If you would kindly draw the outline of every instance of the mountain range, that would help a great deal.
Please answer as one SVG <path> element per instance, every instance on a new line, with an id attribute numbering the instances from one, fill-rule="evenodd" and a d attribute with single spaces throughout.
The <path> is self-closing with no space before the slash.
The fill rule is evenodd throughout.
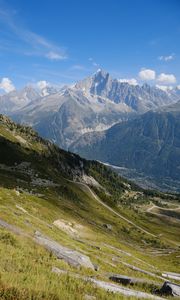
<path id="1" fill-rule="evenodd" d="M 59 88 L 57 87 L 52 86 L 48 85 L 40 88 L 32 85 L 28 85 L 26 86 L 20 90 L 14 90 L 6 94 L 2 95 L 0 95 L 0 102 L 1 108 L 0 110 L 2 114 L 5 114 L 9 115 L 14 113 L 22 109 L 26 106 L 30 104 L 36 103 L 37 105 L 38 100 L 46 96 L 51 95 L 52 95 L 58 92 Z"/>
<path id="2" fill-rule="evenodd" d="M 95 74 L 71 86 L 66 86 L 58 90 L 50 89 L 44 93 L 32 87 L 27 87 L 21 91 L 15 91 L 0 97 L 0 112 L 11 116 L 16 121 L 32 126 L 44 137 L 54 142 L 62 148 L 67 149 L 82 135 L 85 133 L 94 131 L 98 132 L 109 128 L 115 124 L 132 118 L 149 110 L 154 110 L 166 105 L 177 102 L 180 96 L 176 90 L 166 92 L 156 87 L 145 84 L 141 86 L 137 85 L 131 85 L 126 82 L 122 82 L 117 79 L 112 79 L 109 73 L 99 69 Z"/>
<path id="3" fill-rule="evenodd" d="M 179 110 L 180 92 L 176 87 L 172 90 L 164 91 L 157 87 L 146 84 L 141 85 L 133 85 L 111 77 L 107 72 L 99 69 L 96 73 L 73 85 L 58 88 L 48 85 L 39 90 L 33 86 L 29 86 L 19 91 L 14 91 L 6 95 L 0 96 L 0 112 L 10 116 L 17 122 L 32 126 L 41 136 L 53 142 L 65 150 L 69 150 L 78 153 L 86 158 L 99 160 L 106 163 L 130 170 L 128 174 L 132 180 L 132 175 L 137 172 L 143 176 L 151 176 L 157 185 L 154 187 L 177 190 L 180 178 L 179 123 Z M 158 184 L 163 181 L 163 186 Z M 175 188 L 174 185 L 171 180 L 175 181 Z M 165 181 L 169 183 L 164 186 Z M 134 180 L 137 180 L 136 175 Z"/>
<path id="4" fill-rule="evenodd" d="M 124 168 L 132 169 L 144 174 L 144 176 L 151 176 L 161 183 L 161 188 L 163 185 L 165 180 L 169 180 L 173 188 L 172 180 L 174 180 L 178 186 L 180 182 L 180 101 L 173 105 L 162 108 L 157 111 L 149 111 L 133 120 L 117 124 L 105 131 L 93 133 L 88 133 L 79 138 L 71 147 L 71 151 L 76 152 L 89 159 L 95 159 L 117 166 Z"/>

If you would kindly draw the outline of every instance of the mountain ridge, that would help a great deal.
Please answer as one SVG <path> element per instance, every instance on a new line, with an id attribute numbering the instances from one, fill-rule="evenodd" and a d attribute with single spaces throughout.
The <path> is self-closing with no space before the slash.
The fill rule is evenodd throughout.
<path id="1" fill-rule="evenodd" d="M 166 92 L 146 84 L 142 86 L 129 84 L 112 78 L 106 71 L 98 70 L 97 72 L 72 86 L 62 88 L 57 92 L 50 93 L 44 97 L 38 97 L 37 100 L 29 102 L 15 110 L 6 111 L 6 114 L 10 115 L 15 121 L 33 126 L 42 136 L 51 140 L 65 149 L 68 149 L 80 136 L 86 132 L 101 131 L 111 127 L 116 123 L 133 118 L 138 114 L 140 114 L 151 109 L 157 109 L 161 107 L 178 101 L 180 94 L 173 92 Z M 0 111 L 4 112 L 2 106 Z"/>
<path id="2" fill-rule="evenodd" d="M 129 168 L 144 173 L 145 176 L 153 176 L 153 177 L 163 181 L 167 178 L 180 181 L 180 174 L 179 170 L 180 162 L 180 122 L 180 109 L 178 112 L 179 102 L 173 106 L 167 107 L 159 111 L 154 112 L 150 111 L 135 119 L 121 123 L 115 125 L 109 129 L 100 133 L 96 133 L 86 134 L 73 144 L 70 150 L 79 154 L 88 159 L 96 159 L 117 166 Z"/>

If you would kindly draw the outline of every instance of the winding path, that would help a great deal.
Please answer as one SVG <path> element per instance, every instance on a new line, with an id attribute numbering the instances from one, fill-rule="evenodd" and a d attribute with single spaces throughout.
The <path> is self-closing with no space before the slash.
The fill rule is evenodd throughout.
<path id="1" fill-rule="evenodd" d="M 75 182 L 68 180 L 69 181 L 74 183 L 75 184 L 79 185 L 82 190 L 86 190 L 87 192 L 91 194 L 96 201 L 110 211 L 114 214 L 128 223 L 138 229 L 147 234 L 153 236 L 151 237 L 155 237 L 157 236 L 153 234 L 139 226 L 125 217 L 121 215 L 121 214 L 117 212 L 112 208 L 99 199 L 99 198 L 89 186 L 83 183 L 79 182 Z"/>

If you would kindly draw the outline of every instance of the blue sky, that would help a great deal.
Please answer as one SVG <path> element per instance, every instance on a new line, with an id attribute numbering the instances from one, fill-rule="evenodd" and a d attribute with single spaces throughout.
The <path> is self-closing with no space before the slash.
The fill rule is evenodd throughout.
<path id="1" fill-rule="evenodd" d="M 180 85 L 180 0 L 77 0 L 33 0 L 29 1 L 21 0 L 0 0 L 0 88 L 3 88 L 3 78 L 11 80 L 13 85 L 18 88 L 26 84 L 43 80 L 57 84 L 71 83 L 91 74 L 99 67 L 109 71 L 113 77 L 136 80 L 140 83 L 145 81 L 162 86 L 169 86 Z"/>

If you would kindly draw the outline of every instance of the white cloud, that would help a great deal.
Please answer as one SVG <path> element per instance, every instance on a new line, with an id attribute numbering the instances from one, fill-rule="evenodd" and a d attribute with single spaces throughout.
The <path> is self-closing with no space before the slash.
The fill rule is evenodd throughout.
<path id="1" fill-rule="evenodd" d="M 166 56 L 162 56 L 158 57 L 159 60 L 164 61 L 170 61 L 174 59 L 175 58 L 175 54 L 173 54 Z"/>
<path id="2" fill-rule="evenodd" d="M 66 56 L 57 52 L 52 51 L 48 52 L 46 55 L 45 53 L 45 57 L 46 57 L 51 60 L 63 60 L 67 58 Z"/>
<path id="3" fill-rule="evenodd" d="M 38 81 L 36 85 L 37 85 L 37 87 L 41 90 L 49 86 L 49 83 L 47 81 L 43 80 L 42 81 Z"/>
<path id="4" fill-rule="evenodd" d="M 123 78 L 125 79 L 119 79 L 119 82 L 125 82 L 130 84 L 131 85 L 138 85 L 138 83 L 136 79 L 134 78 L 127 79 Z"/>
<path id="5" fill-rule="evenodd" d="M 10 92 L 16 89 L 15 88 L 15 87 L 12 82 L 9 78 L 2 78 L 1 82 L 0 83 L 0 89 L 4 90 L 6 93 Z"/>
<path id="6" fill-rule="evenodd" d="M 180 90 L 180 85 L 177 85 L 177 89 Z"/>
<path id="7" fill-rule="evenodd" d="M 156 77 L 156 72 L 154 70 L 150 69 L 141 69 L 141 72 L 140 70 L 139 75 L 140 79 L 149 81 L 150 80 L 154 80 Z"/>
<path id="8" fill-rule="evenodd" d="M 164 84 L 171 84 L 176 83 L 176 77 L 172 74 L 168 74 L 162 73 L 158 76 L 157 81 Z"/>
<path id="9" fill-rule="evenodd" d="M 160 85 L 157 84 L 156 87 L 162 90 L 167 92 L 168 91 L 172 90 L 174 88 L 172 86 Z"/>
<path id="10" fill-rule="evenodd" d="M 8 50 L 16 51 L 22 54 L 30 56 L 41 56 L 47 58 L 51 60 L 62 60 L 67 58 L 67 54 L 65 49 L 57 45 L 40 35 L 30 30 L 19 25 L 20 23 L 15 19 L 16 14 L 11 10 L 5 9 L 0 8 L 0 22 L 6 25 L 11 31 L 23 44 L 21 48 L 17 46 L 15 42 L 11 46 L 11 40 L 10 42 Z"/>

